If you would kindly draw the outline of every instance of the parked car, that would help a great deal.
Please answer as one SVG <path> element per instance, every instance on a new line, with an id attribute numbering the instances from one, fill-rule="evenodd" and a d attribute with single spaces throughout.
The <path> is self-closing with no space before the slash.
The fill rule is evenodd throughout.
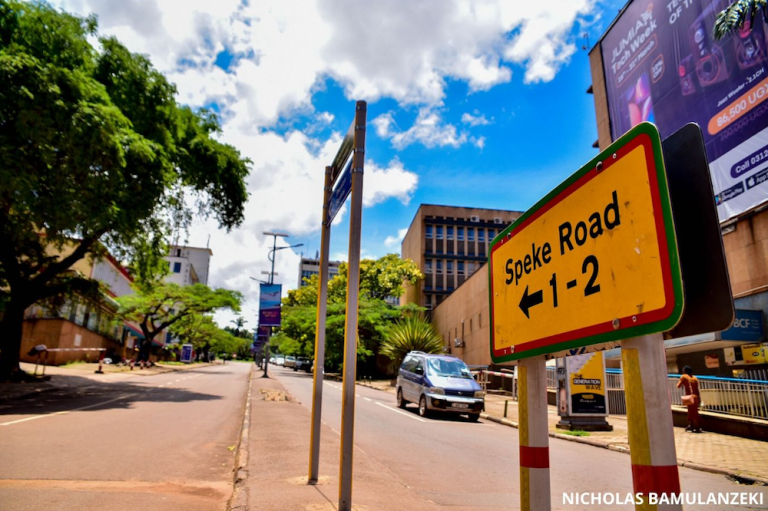
<path id="1" fill-rule="evenodd" d="M 275 365 L 282 366 L 285 364 L 285 357 L 281 355 L 277 355 L 275 358 Z"/>
<path id="2" fill-rule="evenodd" d="M 274 364 L 276 364 L 276 358 L 275 356 L 271 356 L 269 359 L 269 363 Z"/>
<path id="3" fill-rule="evenodd" d="M 309 358 L 305 357 L 298 357 L 294 366 L 294 371 L 303 370 L 308 373 L 312 371 L 313 362 Z"/>
<path id="4" fill-rule="evenodd" d="M 484 391 L 474 379 L 469 369 L 463 361 L 453 356 L 428 354 L 414 350 L 406 356 L 399 369 L 396 386 L 397 403 L 400 408 L 405 408 L 408 403 L 417 403 L 419 407 L 419 416 L 429 416 L 432 411 L 439 411 L 448 413 L 467 414 L 471 421 L 477 421 L 484 406 Z"/>
<path id="5" fill-rule="evenodd" d="M 289 368 L 294 368 L 295 366 L 296 361 L 296 357 L 292 356 L 286 356 L 284 360 L 284 367 Z"/>

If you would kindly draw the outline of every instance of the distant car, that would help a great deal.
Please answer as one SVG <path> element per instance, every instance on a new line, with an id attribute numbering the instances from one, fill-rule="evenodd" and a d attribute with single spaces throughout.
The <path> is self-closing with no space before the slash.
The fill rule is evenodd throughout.
<path id="1" fill-rule="evenodd" d="M 474 379 L 469 369 L 461 359 L 445 355 L 433 355 L 413 350 L 406 356 L 399 369 L 396 386 L 398 408 L 405 408 L 409 402 L 418 403 L 420 417 L 428 416 L 432 410 L 450 413 L 467 414 L 472 422 L 478 420 L 484 404 L 484 391 Z"/>
<path id="2" fill-rule="evenodd" d="M 296 357 L 292 356 L 286 356 L 284 362 L 284 367 L 289 368 L 294 368 L 296 363 Z"/>
<path id="3" fill-rule="evenodd" d="M 294 366 L 294 371 L 303 370 L 308 373 L 312 371 L 312 362 L 309 358 L 305 357 L 298 357 Z"/>
<path id="4" fill-rule="evenodd" d="M 285 363 L 285 357 L 281 356 L 283 355 L 277 355 L 275 359 L 275 364 L 279 366 L 283 366 Z"/>
<path id="5" fill-rule="evenodd" d="M 273 356 L 272 355 L 269 359 L 269 363 L 274 364 L 276 363 L 276 358 Z"/>

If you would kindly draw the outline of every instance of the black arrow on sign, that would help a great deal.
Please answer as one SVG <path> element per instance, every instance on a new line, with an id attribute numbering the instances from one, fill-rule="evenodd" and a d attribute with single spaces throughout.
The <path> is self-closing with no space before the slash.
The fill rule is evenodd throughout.
<path id="1" fill-rule="evenodd" d="M 542 290 L 537 291 L 529 295 L 528 291 L 529 289 L 527 285 L 523 296 L 521 299 L 519 306 L 523 313 L 530 319 L 529 312 L 530 308 L 543 302 L 543 294 Z"/>

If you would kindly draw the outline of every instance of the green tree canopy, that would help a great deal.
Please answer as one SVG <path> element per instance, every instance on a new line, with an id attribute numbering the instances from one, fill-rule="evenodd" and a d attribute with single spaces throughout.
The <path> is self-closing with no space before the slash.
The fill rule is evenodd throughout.
<path id="1" fill-rule="evenodd" d="M 71 271 L 73 264 L 86 257 L 100 257 L 107 248 L 120 260 L 129 260 L 135 277 L 144 283 L 156 276 L 172 233 L 188 228 L 194 211 L 215 217 L 223 228 L 230 229 L 241 223 L 247 195 L 245 184 L 249 164 L 234 147 L 218 142 L 219 122 L 212 112 L 193 110 L 176 102 L 176 89 L 144 56 L 131 53 L 115 38 L 99 37 L 99 50 L 89 44 L 89 37 L 98 36 L 95 17 L 81 18 L 57 10 L 45 3 L 6 1 L 0 3 L 0 240 L 0 309 L 4 313 L 0 328 L 0 380 L 17 372 L 24 309 L 36 302 L 69 293 L 94 293 L 98 283 Z"/>
<path id="2" fill-rule="evenodd" d="M 763 20 L 768 24 L 768 0 L 737 0 L 719 13 L 716 19 L 713 32 L 716 40 L 720 40 L 728 34 L 744 28 L 746 23 L 749 29 L 755 26 L 755 20 L 757 19 L 758 25 L 761 23 L 759 18 L 761 9 Z"/>
<path id="3" fill-rule="evenodd" d="M 360 297 L 364 300 L 383 300 L 389 297 L 400 297 L 404 291 L 403 287 L 404 283 L 416 283 L 425 277 L 411 259 L 403 259 L 396 254 L 388 254 L 376 260 L 365 259 L 360 262 Z M 318 297 L 319 281 L 319 275 L 313 275 L 305 280 L 306 285 L 288 292 L 288 297 L 284 299 L 283 304 L 291 306 L 297 305 L 310 306 L 316 306 Z M 340 263 L 338 275 L 331 279 L 328 284 L 328 300 L 332 303 L 345 303 L 348 280 L 348 263 Z"/>
<path id="4" fill-rule="evenodd" d="M 136 293 L 117 298 L 120 305 L 118 313 L 121 318 L 138 323 L 144 336 L 140 349 L 140 359 L 146 359 L 152 340 L 164 330 L 184 321 L 178 328 L 192 339 L 199 340 L 202 335 L 213 332 L 212 321 L 208 322 L 199 316 L 220 309 L 228 308 L 239 312 L 242 297 L 239 292 L 222 289 L 214 290 L 202 284 L 195 284 L 191 286 L 181 286 L 171 283 L 158 284 L 139 288 Z M 197 317 L 199 322 L 195 323 Z"/>

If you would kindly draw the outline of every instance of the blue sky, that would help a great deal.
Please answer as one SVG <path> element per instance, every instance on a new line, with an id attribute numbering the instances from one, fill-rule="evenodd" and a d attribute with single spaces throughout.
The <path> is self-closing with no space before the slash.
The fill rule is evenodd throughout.
<path id="1" fill-rule="evenodd" d="M 60 0 L 59 5 L 70 12 L 98 15 L 101 34 L 116 35 L 130 50 L 147 54 L 155 66 L 177 85 L 180 102 L 213 109 L 221 115 L 223 141 L 232 144 L 253 161 L 248 187 L 251 196 L 243 226 L 227 234 L 208 221 L 198 221 L 186 238 L 191 246 L 209 245 L 213 251 L 210 285 L 240 290 L 246 295 L 245 315 L 248 319 L 256 305 L 258 286 L 248 278 L 269 269 L 267 230 L 290 232 L 287 242 L 305 247 L 279 251 L 276 267 L 285 289 L 297 287 L 299 252 L 313 256 L 318 248 L 323 174 L 352 120 L 356 99 L 369 102 L 362 249 L 364 256 L 375 257 L 400 250 L 399 240 L 421 203 L 506 209 L 523 211 L 596 154 L 592 144 L 597 137 L 593 98 L 585 92 L 591 83 L 584 33 L 592 46 L 621 8 L 624 1 L 560 0 L 539 3 L 484 0 L 416 0 L 407 2 L 335 0 L 272 1 L 268 0 L 139 0 L 120 2 L 105 0 Z M 347 258 L 348 214 L 343 208 L 333 228 L 331 253 L 334 258 Z"/>

